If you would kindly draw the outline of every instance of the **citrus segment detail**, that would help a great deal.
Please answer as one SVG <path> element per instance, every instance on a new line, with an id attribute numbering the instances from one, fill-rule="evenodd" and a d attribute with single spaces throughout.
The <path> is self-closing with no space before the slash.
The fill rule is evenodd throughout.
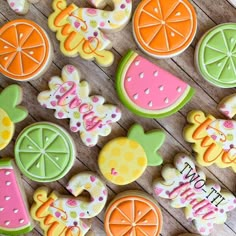
<path id="1" fill-rule="evenodd" d="M 47 66 L 50 60 L 51 49 L 51 45 L 48 37 L 44 30 L 34 22 L 27 20 L 21 19 L 12 21 L 4 25 L 0 30 L 0 71 L 6 76 L 14 80 L 25 81 L 35 78 L 43 72 Z"/>
<path id="2" fill-rule="evenodd" d="M 54 125 L 50 123 L 37 123 L 33 125 L 26 128 L 19 136 L 16 143 L 15 150 L 15 155 L 16 161 L 18 166 L 25 175 L 29 178 L 36 181 L 41 182 L 45 182 L 54 181 L 63 177 L 70 169 L 74 161 L 75 155 L 75 151 L 73 141 L 69 135 L 63 129 L 58 126 Z"/>
<path id="3" fill-rule="evenodd" d="M 185 50 L 191 43 L 195 35 L 197 27 L 197 17 L 195 11 L 193 7 L 188 0 L 181 0 L 183 1 L 175 0 L 143 0 L 138 6 L 135 12 L 133 19 L 133 30 L 135 39 L 140 47 L 148 54 L 154 57 L 171 57 L 177 55 Z"/>
<path id="4" fill-rule="evenodd" d="M 236 86 L 236 32 L 236 24 L 232 23 L 228 23 L 226 24 L 222 24 L 215 27 L 209 31 L 202 37 L 197 46 L 195 54 L 195 58 L 200 74 L 209 82 L 219 87 L 228 88 Z"/>
<path id="5" fill-rule="evenodd" d="M 106 212 L 105 219 L 105 230 L 108 236 L 119 235 L 143 235 L 158 236 L 160 233 L 162 225 L 162 217 L 161 212 L 156 203 L 154 203 L 151 199 L 147 198 L 144 194 L 140 194 L 136 192 L 132 193 L 130 192 L 129 194 L 123 193 L 122 196 L 116 198 L 109 206 Z"/>

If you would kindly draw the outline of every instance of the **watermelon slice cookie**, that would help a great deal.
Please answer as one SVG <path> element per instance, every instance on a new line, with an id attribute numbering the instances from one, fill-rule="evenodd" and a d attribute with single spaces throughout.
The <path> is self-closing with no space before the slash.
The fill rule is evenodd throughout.
<path id="1" fill-rule="evenodd" d="M 195 53 L 195 63 L 197 67 L 199 72 L 203 78 L 214 85 L 219 87 L 226 88 L 236 87 L 236 23 L 227 23 L 225 24 L 218 25 L 207 32 L 200 40 L 196 48 Z"/>
<path id="2" fill-rule="evenodd" d="M 33 227 L 30 216 L 25 200 L 22 189 L 18 181 L 21 178 L 17 178 L 14 168 L 13 160 L 7 159 L 0 159 L 0 218 L 0 234 L 11 235 L 18 235 L 27 233 L 31 231 Z"/>
<path id="3" fill-rule="evenodd" d="M 74 143 L 70 135 L 61 127 L 51 123 L 45 122 L 40 122 L 29 126 L 24 129 L 18 137 L 16 142 L 15 149 L 15 156 L 16 162 L 19 168 L 26 177 L 35 181 L 40 182 L 48 182 L 55 181 L 65 176 L 71 168 L 74 162 L 76 152 Z"/>
<path id="4" fill-rule="evenodd" d="M 134 113 L 140 116 L 151 118 L 162 118 L 171 115 L 179 110 L 190 100 L 194 93 L 194 89 L 178 78 L 159 67 L 136 53 L 130 50 L 123 58 L 118 67 L 116 79 L 116 86 L 119 97 L 124 105 Z"/>

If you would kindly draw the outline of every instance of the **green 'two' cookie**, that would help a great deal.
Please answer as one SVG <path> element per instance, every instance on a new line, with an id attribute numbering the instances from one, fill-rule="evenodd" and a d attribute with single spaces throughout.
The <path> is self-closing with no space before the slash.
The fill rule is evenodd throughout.
<path id="1" fill-rule="evenodd" d="M 203 78 L 216 86 L 224 88 L 230 88 L 236 86 L 236 23 L 227 23 L 225 24 L 221 24 L 213 28 L 206 33 L 200 40 L 196 48 L 195 53 L 195 64 Z"/>
<path id="2" fill-rule="evenodd" d="M 48 182 L 55 181 L 65 176 L 71 168 L 73 164 L 75 159 L 76 151 L 74 143 L 71 137 L 64 129 L 57 125 L 47 122 L 40 122 L 29 126 L 24 129 L 18 137 L 15 146 L 15 156 L 16 162 L 19 168 L 24 175 L 30 179 L 39 182 Z"/>

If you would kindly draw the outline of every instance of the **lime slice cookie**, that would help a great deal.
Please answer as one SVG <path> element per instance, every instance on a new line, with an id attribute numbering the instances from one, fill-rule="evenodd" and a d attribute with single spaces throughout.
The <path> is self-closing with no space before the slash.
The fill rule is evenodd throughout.
<path id="1" fill-rule="evenodd" d="M 206 33 L 201 39 L 198 44 L 196 48 L 195 55 L 195 62 L 200 73 L 204 79 L 218 87 L 227 88 L 236 87 L 236 23 L 228 23 L 226 24 L 222 24 L 215 27 Z"/>
<path id="2" fill-rule="evenodd" d="M 44 122 L 40 122 L 29 126 L 24 129 L 18 137 L 16 142 L 15 149 L 15 154 L 16 162 L 19 168 L 25 176 L 32 180 L 39 182 L 48 182 L 55 181 L 65 176 L 72 166 L 74 162 L 76 150 L 72 139 L 68 133 L 61 127 L 51 123 Z"/>

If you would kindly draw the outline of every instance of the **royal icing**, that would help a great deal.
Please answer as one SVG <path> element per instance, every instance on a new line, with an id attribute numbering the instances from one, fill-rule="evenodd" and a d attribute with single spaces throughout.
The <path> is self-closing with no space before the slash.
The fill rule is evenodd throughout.
<path id="1" fill-rule="evenodd" d="M 236 7 L 236 0 L 229 0 L 231 4 L 235 7 Z"/>
<path id="2" fill-rule="evenodd" d="M 18 81 L 26 81 L 40 77 L 46 70 L 51 61 L 52 53 L 52 47 L 49 39 L 47 35 L 43 29 L 38 25 L 32 21 L 24 19 L 18 19 L 9 22 L 0 28 L 0 73 L 9 78 Z"/>
<path id="3" fill-rule="evenodd" d="M 63 236 L 74 235 L 84 236 L 88 232 L 92 225 L 86 220 L 97 216 L 101 212 L 104 207 L 106 203 L 108 194 L 106 186 L 102 181 L 102 180 L 90 172 L 83 172 L 76 175 L 71 179 L 66 187 L 71 193 L 74 197 L 65 196 L 61 196 L 55 192 L 53 192 L 49 195 L 48 189 L 44 188 L 39 188 L 34 194 L 34 200 L 35 202 L 31 209 L 31 215 L 35 220 L 40 222 L 40 227 L 44 230 L 45 236 L 59 235 Z M 82 198 L 77 197 L 85 190 L 90 193 L 90 199 Z"/>
<path id="4" fill-rule="evenodd" d="M 148 166 L 156 166 L 161 165 L 162 161 L 161 156 L 157 152 L 164 142 L 165 138 L 164 132 L 160 130 L 153 130 L 149 132 L 145 133 L 143 129 L 140 125 L 134 124 L 130 129 L 127 137 L 120 137 L 112 140 L 105 145 L 102 149 L 99 155 L 98 162 L 99 167 L 101 172 L 105 178 L 115 184 L 120 185 L 125 185 L 130 183 L 134 181 L 140 177 Z"/>
<path id="5" fill-rule="evenodd" d="M 7 0 L 8 3 L 12 10 L 16 12 L 18 14 L 26 14 L 28 12 L 30 3 L 36 3 L 40 1 L 41 0 Z"/>
<path id="6" fill-rule="evenodd" d="M 50 91 L 41 92 L 38 97 L 39 103 L 44 107 L 56 110 L 55 115 L 56 119 L 70 119 L 70 128 L 72 132 L 79 132 L 83 143 L 88 146 L 93 146 L 97 144 L 99 136 L 106 136 L 110 134 L 111 130 L 111 124 L 117 122 L 121 117 L 121 111 L 115 106 L 108 104 L 104 105 L 105 99 L 102 97 L 97 95 L 89 96 L 89 92 L 90 88 L 88 83 L 85 81 L 80 81 L 79 71 L 73 66 L 67 64 L 62 71 L 62 78 L 58 77 L 54 77 L 50 80 L 49 85 Z"/>
<path id="7" fill-rule="evenodd" d="M 161 211 L 154 199 L 141 192 L 135 191 L 128 191 L 122 193 L 116 197 L 108 207 L 105 214 L 105 220 L 104 222 L 106 234 L 107 236 L 124 235 L 137 235 L 157 236 L 160 234 L 162 226 L 162 216 Z"/>
<path id="8" fill-rule="evenodd" d="M 151 56 L 158 58 L 162 58 L 171 57 L 175 56 L 183 52 L 191 43 L 195 36 L 197 28 L 197 16 L 193 6 L 188 0 L 173 0 L 169 1 L 163 0 L 144 0 L 139 3 L 134 14 L 133 21 L 133 30 L 135 39 L 140 48 L 145 52 Z"/>
<path id="9" fill-rule="evenodd" d="M 175 158 L 175 167 L 173 166 L 167 165 L 163 167 L 162 174 L 163 179 L 156 179 L 153 184 L 154 192 L 156 196 L 172 200 L 171 201 L 171 206 L 175 208 L 185 208 L 185 215 L 188 221 L 192 221 L 201 235 L 209 235 L 213 229 L 214 224 L 222 224 L 226 221 L 227 217 L 226 213 L 233 210 L 236 206 L 236 198 L 229 192 L 225 190 L 221 190 L 220 186 L 212 181 L 206 180 L 205 174 L 200 170 L 196 169 L 195 165 L 191 159 L 191 158 L 183 154 L 178 154 Z"/>
<path id="10" fill-rule="evenodd" d="M 199 111 L 193 111 L 188 114 L 187 119 L 189 123 L 184 130 L 184 137 L 187 142 L 193 143 L 192 147 L 197 154 L 196 158 L 198 163 L 204 166 L 208 166 L 215 163 L 221 168 L 231 167 L 235 173 L 236 171 L 236 151 L 235 147 L 236 143 L 235 139 L 236 135 L 235 132 L 236 122 L 231 120 L 223 120 L 217 119 L 210 115 L 206 116 L 203 112 Z"/>
<path id="11" fill-rule="evenodd" d="M 222 100 L 218 106 L 218 110 L 222 113 L 228 118 L 232 119 L 236 114 L 236 94 L 231 94 L 233 95 L 230 95 L 226 97 Z"/>
<path id="12" fill-rule="evenodd" d="M 14 168 L 13 161 L 9 159 L 0 159 L 0 190 L 1 188 L 0 195 L 0 234 L 9 235 L 19 235 L 27 233 L 31 231 L 33 227 L 29 213 L 27 207 L 27 205 L 24 200 L 23 190 L 24 189 L 20 188 L 18 176 L 17 176 Z"/>
<path id="13" fill-rule="evenodd" d="M 63 129 L 61 127 L 51 123 L 45 122 L 38 122 L 25 128 L 18 137 L 16 141 L 15 148 L 15 156 L 16 162 L 19 168 L 24 175 L 33 180 L 39 182 L 50 182 L 55 181 L 65 176 L 71 168 L 74 163 L 76 152 L 73 140 L 69 134 Z"/>
<path id="14" fill-rule="evenodd" d="M 4 149 L 9 143 L 11 140 L 13 136 L 15 128 L 15 123 L 17 123 L 23 120 L 27 117 L 28 113 L 26 109 L 21 106 L 17 106 L 21 103 L 22 97 L 22 91 L 20 86 L 16 85 L 11 85 L 6 88 L 0 93 L 0 150 Z"/>
<path id="15" fill-rule="evenodd" d="M 225 24 L 218 25 L 210 30 L 201 38 L 196 48 L 195 55 L 195 61 L 199 71 L 203 78 L 209 82 L 219 87 L 228 88 L 236 86 L 236 65 L 235 67 L 236 60 L 235 56 L 236 56 L 236 23 L 227 23 Z"/>
<path id="16" fill-rule="evenodd" d="M 93 8 L 80 8 L 73 4 L 67 5 L 67 0 L 54 0 L 53 5 L 54 13 L 49 16 L 49 26 L 52 31 L 57 32 L 57 37 L 60 42 L 60 48 L 63 54 L 67 56 L 75 56 L 80 55 L 82 58 L 87 60 L 96 59 L 97 63 L 103 66 L 110 66 L 113 62 L 114 58 L 113 53 L 108 50 L 113 46 L 105 33 L 110 32 L 120 31 L 130 20 L 132 9 L 132 0 L 112 0 L 111 5 L 115 9 L 111 11 L 101 10 Z M 104 7 L 108 1 L 100 0 L 98 1 L 88 0 L 95 7 Z"/>
<path id="17" fill-rule="evenodd" d="M 189 85 L 173 75 L 149 61 L 143 57 L 132 51 L 129 51 L 123 58 L 118 67 L 116 78 L 116 86 L 119 97 L 126 107 L 127 107 L 136 114 L 142 116 L 152 118 L 159 118 L 168 116 L 176 112 L 180 109 L 190 100 L 194 93 L 194 90 Z"/>

